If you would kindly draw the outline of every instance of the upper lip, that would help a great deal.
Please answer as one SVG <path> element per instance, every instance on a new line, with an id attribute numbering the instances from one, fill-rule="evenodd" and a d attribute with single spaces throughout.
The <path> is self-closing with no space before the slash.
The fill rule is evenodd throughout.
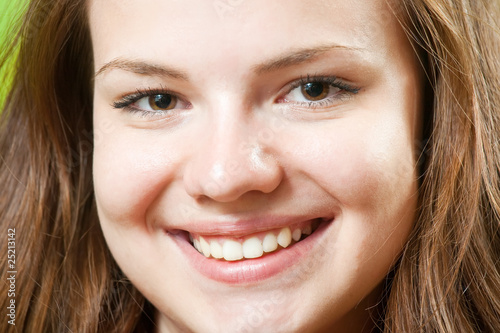
<path id="1" fill-rule="evenodd" d="M 166 231 L 174 232 L 175 231 L 186 231 L 192 234 L 222 236 L 241 237 L 260 232 L 283 228 L 289 226 L 303 222 L 319 219 L 322 221 L 331 220 L 332 218 L 314 216 L 310 217 L 306 216 L 267 216 L 263 217 L 248 219 L 238 219 L 230 220 L 226 219 L 222 220 L 192 220 L 177 226 L 171 225 L 166 228 Z"/>

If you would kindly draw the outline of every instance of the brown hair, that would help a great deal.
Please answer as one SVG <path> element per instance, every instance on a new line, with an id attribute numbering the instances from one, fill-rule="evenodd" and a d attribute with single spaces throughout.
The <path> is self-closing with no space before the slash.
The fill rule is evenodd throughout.
<path id="1" fill-rule="evenodd" d="M 394 278 L 386 310 L 386 332 L 500 332 L 500 72 L 500 3 L 496 0 L 474 0 L 468 1 L 446 0 L 405 0 L 402 5 L 406 11 L 406 30 L 416 44 L 424 51 L 427 70 L 433 97 L 427 129 L 431 131 L 424 153 L 426 158 L 420 191 L 421 207 L 414 232 L 404 252 Z"/>
<path id="2" fill-rule="evenodd" d="M 150 330 L 152 308 L 122 274 L 107 249 L 97 218 L 92 187 L 92 47 L 88 29 L 85 0 L 32 0 L 28 7 L 15 41 L 0 58 L 2 68 L 19 48 L 12 87 L 0 117 L 0 222 L 1 230 L 16 228 L 16 326 L 9 326 L 7 331 L 50 332 L 129 332 Z M 421 50 L 421 58 L 429 78 L 430 95 L 426 128 L 429 134 L 422 153 L 426 161 L 422 168 L 419 215 L 415 229 L 388 284 L 383 329 L 388 332 L 500 332 L 500 326 L 500 114 L 500 63 L 499 2 L 490 0 L 404 0 L 398 15 L 414 45 Z M 8 278 L 6 256 L 1 256 L 2 282 Z M 0 307 L 6 310 L 9 299 L 1 296 Z M 1 283 L 0 295 L 6 295 L 8 285 Z M 1 241 L 1 252 L 7 254 L 7 242 Z"/>
<path id="3" fill-rule="evenodd" d="M 2 195 L 0 201 L 0 230 L 15 228 L 16 248 L 16 326 L 8 325 L 8 331 L 31 332 L 131 332 L 139 319 L 144 302 L 142 296 L 122 277 L 107 248 L 98 223 L 92 188 L 92 93 L 91 84 L 93 73 L 91 45 L 83 0 L 34 1 L 30 3 L 16 40 L 19 51 L 12 87 L 1 116 L 0 149 Z M 6 310 L 8 303 L 6 285 L 1 283 L 0 307 Z M 7 254 L 6 243 L 2 239 L 1 252 Z M 6 267 L 5 256 L 1 256 L 2 269 Z M 2 270 L 2 281 L 6 281 L 7 273 Z"/>

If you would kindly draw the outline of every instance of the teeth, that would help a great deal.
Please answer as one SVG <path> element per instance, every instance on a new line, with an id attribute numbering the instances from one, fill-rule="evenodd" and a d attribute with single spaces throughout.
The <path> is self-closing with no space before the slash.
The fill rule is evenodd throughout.
<path id="1" fill-rule="evenodd" d="M 206 240 L 202 237 L 200 235 L 200 242 L 201 250 L 203 254 L 206 257 L 210 257 L 211 251 L 210 246 Z"/>
<path id="2" fill-rule="evenodd" d="M 193 240 L 193 245 L 197 251 L 198 250 L 200 252 L 201 252 L 200 249 L 201 251 L 200 242 L 196 239 Z"/>
<path id="3" fill-rule="evenodd" d="M 256 236 L 247 239 L 242 242 L 235 239 L 205 239 L 203 236 L 193 237 L 190 233 L 189 238 L 196 250 L 206 257 L 212 257 L 216 259 L 224 259 L 228 261 L 235 261 L 243 259 L 250 259 L 262 257 L 266 253 L 277 251 L 278 247 L 287 248 L 293 241 L 297 242 L 301 240 L 302 234 L 306 236 L 311 234 L 315 229 L 315 225 L 308 224 L 301 229 L 296 227 L 293 231 L 288 227 L 282 228 L 276 237 L 276 231 L 266 233 L 263 239 Z"/>
<path id="4" fill-rule="evenodd" d="M 290 244 L 292 240 L 292 235 L 290 229 L 291 228 L 286 227 L 281 230 L 277 238 L 278 244 L 284 248 L 288 247 Z"/>
<path id="5" fill-rule="evenodd" d="M 223 254 L 223 250 L 221 245 L 216 241 L 212 241 L 210 244 L 210 250 L 212 257 L 217 258 L 215 259 L 220 259 L 224 257 Z"/>
<path id="6" fill-rule="evenodd" d="M 234 261 L 239 260 L 243 258 L 243 251 L 242 246 L 239 242 L 231 240 L 226 240 L 224 243 L 222 248 L 223 252 L 223 256 L 225 260 L 230 261 Z"/>
<path id="7" fill-rule="evenodd" d="M 243 242 L 242 248 L 243 252 L 243 256 L 248 259 L 257 258 L 261 257 L 263 254 L 263 246 L 261 241 L 256 237 L 253 237 Z"/>
<path id="8" fill-rule="evenodd" d="M 276 250 L 278 246 L 278 243 L 276 237 L 273 233 L 269 233 L 264 237 L 263 244 L 263 251 L 267 253 L 272 252 Z"/>

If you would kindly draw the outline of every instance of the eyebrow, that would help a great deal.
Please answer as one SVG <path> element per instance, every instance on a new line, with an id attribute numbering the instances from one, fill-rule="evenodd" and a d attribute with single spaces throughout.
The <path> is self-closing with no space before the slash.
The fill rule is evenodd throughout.
<path id="1" fill-rule="evenodd" d="M 98 76 L 113 69 L 119 69 L 131 72 L 136 74 L 149 76 L 153 76 L 170 77 L 175 79 L 188 80 L 188 75 L 184 72 L 175 68 L 146 62 L 139 60 L 132 60 L 121 58 L 116 58 L 102 66 L 95 74 L 94 77 Z"/>
<path id="2" fill-rule="evenodd" d="M 337 49 L 351 51 L 362 51 L 363 49 L 356 48 L 335 44 L 331 45 L 323 45 L 311 48 L 307 48 L 290 51 L 275 58 L 264 62 L 253 67 L 253 71 L 258 74 L 275 71 L 309 61 L 322 54 L 333 49 Z M 151 63 L 144 61 L 120 58 L 116 58 L 103 66 L 95 73 L 94 78 L 113 69 L 119 69 L 142 75 L 168 77 L 188 81 L 189 77 L 185 72 L 175 68 Z"/>
<path id="3" fill-rule="evenodd" d="M 258 65 L 254 66 L 254 70 L 257 74 L 261 74 L 266 72 L 270 72 L 289 67 L 303 63 L 313 59 L 318 56 L 333 49 L 337 49 L 351 51 L 362 51 L 363 49 L 351 47 L 335 44 L 329 45 L 323 45 L 311 48 L 301 49 L 286 53 L 282 55 Z"/>

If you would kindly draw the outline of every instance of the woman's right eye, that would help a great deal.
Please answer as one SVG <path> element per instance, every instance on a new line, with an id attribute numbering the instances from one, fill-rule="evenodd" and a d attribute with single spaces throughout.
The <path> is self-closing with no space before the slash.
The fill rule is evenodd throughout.
<path id="1" fill-rule="evenodd" d="M 191 105 L 187 102 L 173 94 L 159 91 L 138 91 L 137 93 L 125 96 L 121 99 L 113 103 L 113 107 L 117 109 L 123 109 L 129 112 L 141 112 L 145 115 L 151 114 L 154 115 L 162 114 L 165 112 L 176 109 L 188 109 Z"/>

